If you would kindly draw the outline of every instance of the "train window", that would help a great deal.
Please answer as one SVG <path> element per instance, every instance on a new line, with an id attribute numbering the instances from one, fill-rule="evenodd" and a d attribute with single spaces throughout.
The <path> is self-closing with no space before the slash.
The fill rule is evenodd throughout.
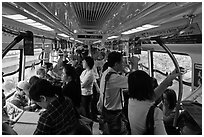
<path id="1" fill-rule="evenodd" d="M 6 95 L 13 91 L 15 88 L 16 83 L 18 82 L 19 72 L 17 71 L 19 68 L 19 62 L 20 54 L 20 50 L 10 50 L 2 60 L 2 71 L 6 76 L 2 77 L 4 78 L 4 82 L 2 86 L 2 87 L 4 90 Z"/>
<path id="2" fill-rule="evenodd" d="M 154 75 L 155 77 L 158 81 L 158 83 L 162 82 L 166 77 L 165 75 L 169 74 L 171 72 L 175 69 L 173 62 L 167 53 L 155 52 L 153 53 L 154 69 Z M 174 55 L 177 60 L 180 67 L 184 68 L 184 71 L 182 76 L 183 80 L 183 95 L 182 97 L 184 98 L 191 93 L 192 74 L 191 69 L 192 71 L 192 61 L 190 56 L 186 55 L 174 54 Z M 175 80 L 172 86 L 169 88 L 175 89 L 173 90 L 178 91 L 179 82 Z"/>
<path id="3" fill-rule="evenodd" d="M 34 56 L 26 56 L 25 71 L 25 80 L 29 79 L 31 76 L 35 75 L 35 70 L 36 72 L 37 68 L 39 68 L 41 64 L 40 63 L 39 57 L 42 51 L 42 49 L 34 49 Z"/>
<path id="4" fill-rule="evenodd" d="M 148 73 L 149 73 L 149 69 L 148 71 L 149 67 L 148 60 L 148 52 L 146 51 L 141 51 L 141 54 L 137 56 L 141 57 L 140 58 L 140 61 L 137 63 L 139 64 L 138 69 L 142 70 Z"/>

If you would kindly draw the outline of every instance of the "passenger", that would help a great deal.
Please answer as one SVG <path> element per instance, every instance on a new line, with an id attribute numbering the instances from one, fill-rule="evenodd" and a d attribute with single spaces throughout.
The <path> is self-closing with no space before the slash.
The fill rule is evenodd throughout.
<path id="1" fill-rule="evenodd" d="M 20 81 L 20 83 L 19 81 L 16 88 L 17 90 L 12 99 L 11 102 L 13 104 L 19 108 L 23 110 L 30 110 L 32 107 L 28 104 L 30 104 L 28 96 L 26 94 L 30 88 L 30 84 L 28 82 L 24 81 Z"/>
<path id="2" fill-rule="evenodd" d="M 77 109 L 79 109 L 81 102 L 81 90 L 80 79 L 78 75 L 77 75 L 75 70 L 74 67 L 71 66 L 71 64 L 65 64 L 63 67 L 62 80 L 64 84 L 63 89 L 62 87 L 62 92 L 64 96 L 69 97 L 72 101 L 74 105 Z"/>
<path id="3" fill-rule="evenodd" d="M 32 86 L 29 92 L 29 94 L 32 100 L 34 100 L 37 104 L 46 109 L 41 115 L 38 122 L 37 128 L 34 133 L 35 134 L 55 135 L 60 134 L 73 134 L 72 132 L 77 125 L 77 116 L 70 99 L 66 98 L 66 99 L 61 95 L 58 87 L 54 86 L 53 86 L 47 81 L 43 79 L 39 80 L 38 80 L 36 84 Z"/>
<path id="4" fill-rule="evenodd" d="M 184 105 L 184 102 L 183 101 L 182 106 L 184 110 L 179 116 L 177 122 L 177 124 L 180 130 L 180 133 L 183 135 L 202 135 L 202 104 L 196 103 L 197 102 L 188 101 Z"/>
<path id="5" fill-rule="evenodd" d="M 175 111 L 177 100 L 175 91 L 172 89 L 166 89 L 163 94 L 162 99 L 163 97 L 162 103 L 163 101 L 163 118 L 166 131 L 168 135 L 175 135 L 179 134 L 178 130 L 174 127 L 173 128 L 173 123 L 175 115 Z"/>
<path id="6" fill-rule="evenodd" d="M 129 75 L 128 80 L 128 85 L 129 97 L 130 97 L 129 101 L 128 112 L 128 116 L 130 123 L 131 130 L 131 134 L 140 135 L 145 134 L 146 130 L 146 117 L 150 107 L 153 105 L 154 101 L 158 99 L 158 98 L 162 93 L 169 85 L 171 82 L 178 74 L 174 74 L 175 72 L 170 75 L 154 90 L 153 89 L 152 80 L 150 76 L 145 72 L 140 70 L 137 70 Z M 154 113 L 154 134 L 157 135 L 165 135 L 166 133 L 163 121 L 163 115 L 162 111 L 158 108 L 156 106 Z"/>
<path id="7" fill-rule="evenodd" d="M 9 125 L 10 121 L 6 108 L 5 110 L 6 101 L 5 96 L 2 90 L 2 135 L 17 135 L 17 134 L 10 125 L 10 123 Z"/>
<path id="8" fill-rule="evenodd" d="M 81 86 L 82 95 L 81 102 L 82 106 L 85 110 L 85 112 L 84 116 L 85 116 L 89 118 L 91 118 L 90 115 L 90 108 L 93 92 L 94 75 L 94 73 L 92 69 L 94 65 L 94 61 L 93 58 L 92 58 L 88 56 L 87 58 L 86 56 L 82 62 L 83 62 L 83 68 L 85 69 L 80 76 Z"/>
<path id="9" fill-rule="evenodd" d="M 48 73 L 47 75 L 45 68 L 42 67 L 40 68 L 36 71 L 36 73 L 39 78 L 44 79 L 52 83 L 54 83 L 55 79 L 54 81 L 54 77 L 53 79 Z"/>
<path id="10" fill-rule="evenodd" d="M 59 80 L 61 79 L 59 75 L 53 71 L 53 64 L 48 62 L 46 62 L 45 65 L 45 69 L 46 73 L 54 79 Z"/>
<path id="11" fill-rule="evenodd" d="M 121 129 L 120 125 L 122 124 L 120 123 L 115 123 L 113 122 L 116 116 L 120 114 L 122 111 L 122 107 L 120 91 L 121 88 L 128 88 L 127 77 L 122 75 L 120 75 L 117 73 L 123 71 L 123 57 L 121 53 L 117 52 L 110 52 L 108 56 L 108 69 L 103 72 L 102 77 L 100 83 L 100 96 L 98 104 L 97 104 L 99 111 L 103 113 L 103 119 L 108 122 L 109 132 L 114 135 L 122 133 L 120 129 Z M 104 88 L 105 84 L 105 78 L 107 74 L 111 74 L 109 73 L 114 73 L 116 74 L 112 74 L 109 79 L 105 89 Z M 133 66 L 137 66 L 137 64 L 135 64 L 134 57 L 132 60 Z M 103 103 L 103 98 L 104 90 L 105 90 L 105 94 L 104 101 Z M 115 124 L 119 126 L 116 128 L 112 125 L 116 125 Z M 134 67 L 132 68 L 136 68 L 138 67 Z M 104 109 L 103 107 L 104 105 Z"/>
<path id="12" fill-rule="evenodd" d="M 36 74 L 39 78 L 44 79 L 46 79 L 46 73 L 44 68 L 40 67 L 36 72 Z"/>
<path id="13" fill-rule="evenodd" d="M 91 114 L 92 120 L 96 121 L 97 123 L 98 121 L 98 116 L 97 116 L 99 113 L 97 108 L 97 104 L 100 94 L 100 90 L 98 85 L 99 81 L 99 74 L 98 74 L 96 66 L 94 64 L 93 68 L 94 76 L 93 93 L 91 104 Z"/>
<path id="14" fill-rule="evenodd" d="M 36 76 L 32 76 L 29 80 L 29 83 L 31 86 L 35 84 L 40 78 Z"/>

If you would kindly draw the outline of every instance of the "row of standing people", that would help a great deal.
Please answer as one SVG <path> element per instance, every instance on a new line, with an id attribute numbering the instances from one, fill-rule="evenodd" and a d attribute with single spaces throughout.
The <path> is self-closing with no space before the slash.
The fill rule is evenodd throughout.
<path id="1" fill-rule="evenodd" d="M 36 82 L 29 90 L 29 97 L 37 104 L 47 110 L 43 112 L 38 122 L 38 125 L 35 134 L 74 134 L 77 129 L 73 131 L 74 127 L 78 124 L 78 113 L 90 118 L 90 105 L 93 93 L 93 86 L 96 82 L 93 70 L 94 62 L 91 57 L 87 57 L 83 59 L 82 65 L 85 70 L 81 73 L 80 77 L 76 75 L 76 71 L 74 67 L 68 64 L 64 64 L 63 67 L 61 79 L 63 80 L 64 84 L 62 88 L 53 85 L 46 80 L 41 79 Z M 159 98 L 170 84 L 173 79 L 179 75 L 174 73 L 166 78 L 157 88 L 153 89 L 152 84 L 152 80 L 147 73 L 139 70 L 132 72 L 129 76 L 125 76 L 117 74 L 123 70 L 123 62 L 122 55 L 117 52 L 113 52 L 108 55 L 108 67 L 103 74 L 101 78 L 100 85 L 100 98 L 98 104 L 99 111 L 101 111 L 104 119 L 108 122 L 108 126 L 110 129 L 110 134 L 120 134 L 120 130 L 119 132 L 118 129 L 111 129 L 114 115 L 122 111 L 122 106 L 121 99 L 123 98 L 120 93 L 122 87 L 124 89 L 128 89 L 129 96 L 128 111 L 128 118 L 130 122 L 131 134 L 143 134 L 145 131 L 145 120 L 148 110 L 155 100 Z M 155 120 L 155 129 L 154 134 L 166 134 L 166 132 L 163 121 L 163 114 L 160 109 L 156 108 L 154 116 Z M 137 60 L 133 57 L 131 61 L 133 69 L 137 69 Z M 108 81 L 105 87 L 106 75 L 111 72 L 113 73 Z M 104 107 L 107 113 L 104 115 Z M 104 91 L 107 93 L 103 97 Z"/>

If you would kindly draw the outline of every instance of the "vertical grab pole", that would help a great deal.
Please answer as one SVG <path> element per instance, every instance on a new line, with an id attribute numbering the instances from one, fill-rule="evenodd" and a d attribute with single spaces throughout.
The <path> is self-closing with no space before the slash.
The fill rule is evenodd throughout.
<path id="1" fill-rule="evenodd" d="M 176 107 L 175 118 L 174 116 L 173 126 L 176 127 L 178 116 L 179 114 L 180 104 L 182 97 L 183 91 L 183 87 L 182 76 L 179 75 L 179 88 L 178 99 Z M 150 39 L 156 40 L 159 45 L 164 49 L 165 49 L 168 54 L 172 60 L 178 73 L 181 73 L 181 71 L 179 67 L 179 65 L 176 59 L 168 47 L 164 44 L 160 38 L 161 37 L 155 37 Z"/>

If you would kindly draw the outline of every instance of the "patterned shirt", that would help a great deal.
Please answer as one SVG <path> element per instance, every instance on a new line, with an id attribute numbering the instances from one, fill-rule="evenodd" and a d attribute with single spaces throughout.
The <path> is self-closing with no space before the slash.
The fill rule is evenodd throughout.
<path id="1" fill-rule="evenodd" d="M 42 114 L 39 119 L 38 123 L 37 128 L 34 133 L 35 134 L 44 134 L 49 135 L 64 134 L 68 134 L 73 130 L 77 123 L 77 116 L 70 99 L 61 98 L 57 98 L 49 104 L 47 110 L 44 112 Z"/>

